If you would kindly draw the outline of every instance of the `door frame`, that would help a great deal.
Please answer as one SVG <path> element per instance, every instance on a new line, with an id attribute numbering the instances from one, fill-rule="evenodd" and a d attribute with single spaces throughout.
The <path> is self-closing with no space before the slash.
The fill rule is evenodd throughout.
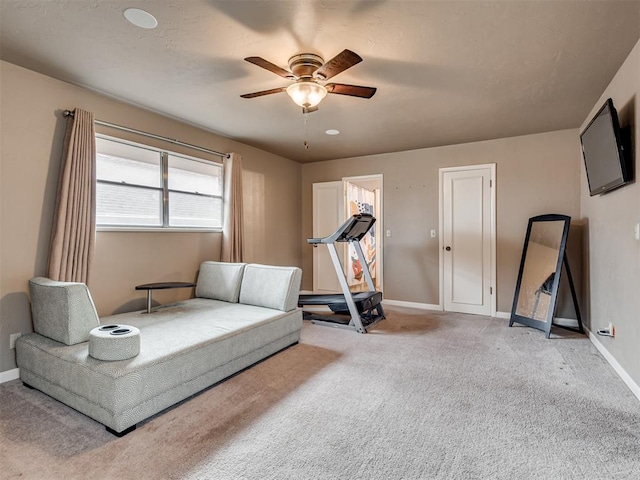
<path id="1" fill-rule="evenodd" d="M 496 259 L 496 163 L 486 164 L 470 165 L 454 167 L 444 167 L 439 169 L 439 229 L 440 233 L 439 238 L 439 308 L 444 311 L 444 256 L 443 252 L 444 246 L 444 174 L 449 172 L 466 171 L 486 168 L 490 169 L 490 197 L 491 201 L 490 210 L 490 233 L 491 237 L 490 242 L 490 285 L 492 292 L 490 297 L 491 307 L 491 316 L 495 317 L 497 313 Z"/>

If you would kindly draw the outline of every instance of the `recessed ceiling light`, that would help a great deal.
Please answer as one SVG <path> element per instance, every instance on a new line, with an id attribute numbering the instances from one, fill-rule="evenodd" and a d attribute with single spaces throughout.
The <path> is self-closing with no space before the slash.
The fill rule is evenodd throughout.
<path id="1" fill-rule="evenodd" d="M 143 10 L 135 8 L 129 8 L 124 11 L 124 16 L 129 22 L 138 27 L 146 29 L 151 29 L 156 27 L 158 23 L 155 17 L 149 13 Z"/>
<path id="2" fill-rule="evenodd" d="M 341 132 L 339 130 L 335 129 L 329 129 L 328 131 L 327 129 L 325 133 L 328 135 L 337 135 Z"/>

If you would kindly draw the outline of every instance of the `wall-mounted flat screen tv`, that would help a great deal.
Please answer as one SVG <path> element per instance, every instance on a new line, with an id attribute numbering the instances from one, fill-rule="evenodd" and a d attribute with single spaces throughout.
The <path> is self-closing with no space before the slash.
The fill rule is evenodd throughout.
<path id="1" fill-rule="evenodd" d="M 617 112 L 611 99 L 608 99 L 580 135 L 585 166 L 591 196 L 607 192 L 622 186 L 631 181 L 631 172 L 626 161 Z"/>

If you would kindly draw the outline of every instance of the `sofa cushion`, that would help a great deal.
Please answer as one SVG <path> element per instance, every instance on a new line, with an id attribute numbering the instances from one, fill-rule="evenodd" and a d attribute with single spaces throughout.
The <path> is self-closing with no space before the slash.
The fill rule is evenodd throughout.
<path id="1" fill-rule="evenodd" d="M 196 297 L 230 302 L 234 303 L 238 302 L 245 263 L 232 263 L 209 261 L 201 263 L 195 293 Z"/>
<path id="2" fill-rule="evenodd" d="M 248 264 L 245 268 L 240 291 L 239 302 L 243 304 L 259 306 L 284 311 L 294 310 L 297 306 L 302 272 L 300 268 L 294 267 L 283 267 L 252 264 Z"/>
<path id="3" fill-rule="evenodd" d="M 34 331 L 42 335 L 67 345 L 71 345 L 88 341 L 90 331 L 100 325 L 99 318 L 87 286 L 83 283 L 55 281 L 47 278 L 39 277 L 30 280 L 29 285 Z"/>

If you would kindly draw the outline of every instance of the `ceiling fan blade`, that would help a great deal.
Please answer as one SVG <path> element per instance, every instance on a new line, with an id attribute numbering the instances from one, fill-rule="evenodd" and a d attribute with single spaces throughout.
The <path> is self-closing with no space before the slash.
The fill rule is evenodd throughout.
<path id="1" fill-rule="evenodd" d="M 242 98 L 254 98 L 262 96 L 267 95 L 278 93 L 280 93 L 286 91 L 286 87 L 279 87 L 281 88 L 276 88 L 268 90 L 262 91 L 246 94 L 241 95 Z"/>
<path id="2" fill-rule="evenodd" d="M 370 87 L 351 85 L 343 84 L 332 83 L 325 85 L 328 93 L 352 96 L 364 98 L 370 98 L 376 93 L 377 89 L 374 87 Z"/>
<path id="3" fill-rule="evenodd" d="M 332 59 L 328 61 L 316 70 L 315 74 L 313 75 L 322 80 L 327 80 L 338 74 L 362 61 L 361 57 L 352 51 L 345 49 Z"/>
<path id="4" fill-rule="evenodd" d="M 289 71 L 282 68 L 266 60 L 261 57 L 254 56 L 243 59 L 248 62 L 263 68 L 284 78 L 291 79 L 296 79 L 295 75 Z"/>

